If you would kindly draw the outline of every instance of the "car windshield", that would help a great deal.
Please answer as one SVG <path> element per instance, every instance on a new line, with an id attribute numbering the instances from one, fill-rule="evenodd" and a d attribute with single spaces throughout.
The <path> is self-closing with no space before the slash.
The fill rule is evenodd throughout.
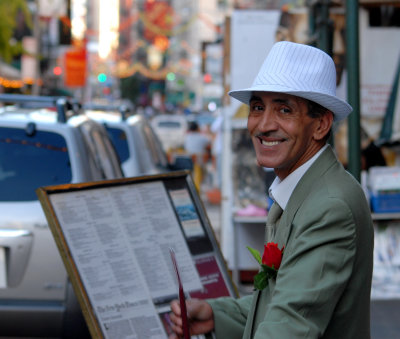
<path id="1" fill-rule="evenodd" d="M 59 184 L 70 183 L 72 179 L 71 167 L 65 139 L 59 134 L 50 132 L 38 131 L 27 133 L 24 129 L 12 128 L 4 128 L 0 127 L 0 201 L 30 201 L 38 199 L 35 192 L 38 187 Z"/>
<path id="2" fill-rule="evenodd" d="M 121 163 L 125 162 L 129 157 L 130 156 L 126 133 L 122 130 L 118 128 L 114 128 L 107 125 L 106 124 L 106 128 L 109 136 L 112 141 L 115 148 L 118 154 Z"/>
<path id="3" fill-rule="evenodd" d="M 171 121 L 161 121 L 156 124 L 160 127 L 167 128 L 181 128 L 182 126 L 183 125 L 179 122 Z"/>

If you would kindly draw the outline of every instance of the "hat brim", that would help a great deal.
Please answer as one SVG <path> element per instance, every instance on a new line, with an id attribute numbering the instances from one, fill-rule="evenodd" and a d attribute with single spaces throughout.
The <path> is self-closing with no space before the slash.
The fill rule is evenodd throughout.
<path id="1" fill-rule="evenodd" d="M 352 107 L 346 102 L 334 96 L 328 94 L 312 92 L 313 91 L 298 91 L 288 88 L 284 86 L 275 85 L 271 86 L 264 86 L 254 86 L 250 88 L 239 90 L 233 90 L 228 93 L 230 96 L 238 100 L 243 103 L 248 105 L 253 92 L 261 91 L 262 92 L 270 92 L 283 93 L 292 95 L 307 99 L 313 101 L 330 110 L 334 115 L 334 121 L 337 122 L 342 120 L 346 118 L 352 111 Z"/>

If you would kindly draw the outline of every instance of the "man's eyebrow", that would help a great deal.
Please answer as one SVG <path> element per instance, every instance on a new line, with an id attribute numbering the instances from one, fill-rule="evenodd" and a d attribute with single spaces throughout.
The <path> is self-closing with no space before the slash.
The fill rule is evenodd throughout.
<path id="1" fill-rule="evenodd" d="M 278 98 L 280 97 L 273 99 L 273 102 L 278 103 L 288 104 L 290 103 L 290 99 L 284 98 Z M 253 101 L 262 101 L 261 97 L 254 95 L 253 94 L 250 98 L 249 103 Z"/>
<path id="2" fill-rule="evenodd" d="M 273 99 L 273 102 L 281 103 L 285 104 L 289 104 L 290 103 L 290 99 L 276 98 L 277 99 Z"/>
<path id="3" fill-rule="evenodd" d="M 250 97 L 249 103 L 253 101 L 262 101 L 261 97 L 253 95 Z"/>

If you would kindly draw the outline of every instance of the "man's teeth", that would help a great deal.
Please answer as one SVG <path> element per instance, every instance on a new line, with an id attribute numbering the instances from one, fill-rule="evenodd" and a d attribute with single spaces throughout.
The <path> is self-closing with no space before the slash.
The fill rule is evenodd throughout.
<path id="1" fill-rule="evenodd" d="M 267 141 L 263 140 L 261 141 L 263 145 L 268 146 L 273 146 L 279 144 L 279 141 Z"/>

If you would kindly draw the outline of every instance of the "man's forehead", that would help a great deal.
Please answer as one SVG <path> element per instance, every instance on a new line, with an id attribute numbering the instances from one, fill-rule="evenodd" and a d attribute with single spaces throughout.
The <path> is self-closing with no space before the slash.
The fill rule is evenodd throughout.
<path id="1" fill-rule="evenodd" d="M 274 92 L 254 91 L 251 96 L 249 102 L 260 100 L 263 101 L 263 99 L 270 99 L 278 101 L 289 102 L 287 103 L 294 102 L 298 102 L 296 103 L 303 102 L 307 102 L 307 99 L 306 99 L 296 96 L 284 93 Z"/>

